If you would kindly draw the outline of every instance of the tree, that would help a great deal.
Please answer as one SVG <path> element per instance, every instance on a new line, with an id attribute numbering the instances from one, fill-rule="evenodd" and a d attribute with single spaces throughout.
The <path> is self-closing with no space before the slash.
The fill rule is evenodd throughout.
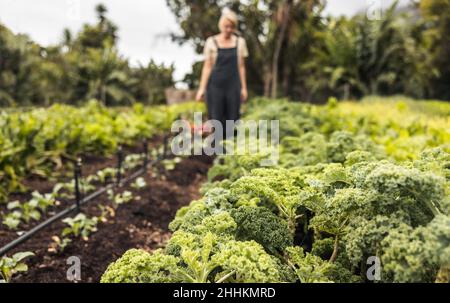
<path id="1" fill-rule="evenodd" d="M 421 0 L 419 5 L 421 13 L 424 19 L 423 43 L 432 56 L 432 66 L 438 71 L 431 75 L 433 82 L 433 91 L 430 97 L 450 100 L 450 91 L 449 87 L 450 79 L 450 0 Z"/>
<path id="2" fill-rule="evenodd" d="M 321 96 L 324 100 L 330 95 L 334 95 L 340 98 L 358 98 L 370 94 L 388 95 L 395 94 L 404 94 L 421 98 L 428 96 L 431 89 L 430 75 L 434 73 L 430 66 L 430 55 L 427 50 L 416 36 L 420 36 L 420 26 L 416 26 L 414 18 L 417 11 L 409 8 L 398 9 L 396 1 L 390 8 L 385 11 L 381 20 L 370 20 L 364 15 L 358 15 L 350 19 L 342 18 L 336 20 L 332 18 L 327 22 L 327 29 L 322 33 L 323 41 L 314 48 L 314 60 L 306 64 L 301 68 L 311 71 L 310 78 L 307 83 L 312 93 Z"/>
<path id="3" fill-rule="evenodd" d="M 268 96 L 277 94 L 279 81 L 278 76 L 281 70 L 283 74 L 283 92 L 287 96 L 289 87 L 294 85 L 296 81 L 295 74 L 289 67 L 293 63 L 284 59 L 291 45 L 293 35 L 302 36 L 297 33 L 303 30 L 302 26 L 304 22 L 308 23 L 310 19 L 320 20 L 320 15 L 322 4 L 320 0 L 306 0 L 302 1 L 284 0 L 254 0 L 243 3 L 239 1 L 217 1 L 167 0 L 167 4 L 174 14 L 182 30 L 182 35 L 173 34 L 173 39 L 181 43 L 189 42 L 193 44 L 197 52 L 201 54 L 206 38 L 216 33 L 217 24 L 221 9 L 226 6 L 238 12 L 241 17 L 239 29 L 246 41 L 251 54 L 247 63 L 248 69 L 249 89 L 255 93 Z M 310 53 L 309 49 L 315 43 L 312 41 L 304 41 L 298 44 L 297 51 L 302 55 Z M 315 39 L 313 35 L 303 35 L 302 39 L 309 38 Z M 308 60 L 304 56 L 301 60 Z M 187 77 L 192 78 L 199 75 Z"/>
<path id="4" fill-rule="evenodd" d="M 174 66 L 167 66 L 163 64 L 159 65 L 152 60 L 145 66 L 140 66 L 136 68 L 132 68 L 130 72 L 133 79 L 135 79 L 131 87 L 131 91 L 137 100 L 145 104 L 164 104 L 166 99 L 165 94 L 165 88 L 172 87 L 175 85 L 173 78 Z"/>

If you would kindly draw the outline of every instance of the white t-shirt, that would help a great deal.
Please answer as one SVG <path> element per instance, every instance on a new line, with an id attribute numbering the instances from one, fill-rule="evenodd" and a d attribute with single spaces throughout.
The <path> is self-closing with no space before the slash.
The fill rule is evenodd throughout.
<path id="1" fill-rule="evenodd" d="M 210 36 L 206 41 L 203 54 L 204 54 L 204 59 L 206 60 L 211 58 L 213 63 L 214 64 L 217 57 L 218 50 L 216 45 L 214 41 L 214 36 Z M 241 60 L 244 58 L 248 58 L 249 54 L 246 42 L 244 38 L 240 37 L 234 36 L 235 38 L 234 41 L 236 46 L 236 41 L 235 39 L 238 38 L 238 45 L 239 59 Z M 217 37 L 216 40 L 217 42 Z"/>

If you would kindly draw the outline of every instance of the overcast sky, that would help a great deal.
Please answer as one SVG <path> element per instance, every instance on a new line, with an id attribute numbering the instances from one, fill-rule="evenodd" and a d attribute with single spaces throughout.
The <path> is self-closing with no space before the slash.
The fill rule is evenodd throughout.
<path id="1" fill-rule="evenodd" d="M 199 58 L 188 44 L 182 47 L 171 42 L 167 34 L 179 29 L 172 14 L 166 5 L 165 0 L 40 0 L 36 1 L 26 0 L 0 0 L 0 21 L 16 33 L 26 33 L 34 40 L 43 45 L 54 44 L 61 40 L 63 29 L 67 27 L 74 31 L 78 31 L 85 22 L 92 23 L 96 20 L 94 9 L 95 5 L 100 2 L 106 5 L 109 11 L 108 16 L 119 28 L 119 51 L 134 64 L 140 63 L 145 64 L 152 58 L 159 63 L 164 62 L 168 64 L 174 63 L 176 68 L 175 77 L 178 80 L 191 70 L 192 63 Z M 343 14 L 350 15 L 362 10 L 366 7 L 387 6 L 393 2 L 392 0 L 328 0 L 327 14 L 339 15 Z M 403 0 L 404 4 L 410 0 Z"/>

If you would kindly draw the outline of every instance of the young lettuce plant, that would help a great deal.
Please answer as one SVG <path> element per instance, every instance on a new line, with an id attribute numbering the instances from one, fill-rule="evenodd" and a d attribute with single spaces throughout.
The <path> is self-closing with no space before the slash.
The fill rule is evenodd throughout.
<path id="1" fill-rule="evenodd" d="M 61 254 L 72 241 L 70 238 L 66 237 L 61 238 L 57 236 L 53 236 L 52 238 L 53 242 L 50 245 L 48 249 L 48 252 L 54 253 L 58 253 L 59 251 Z"/>
<path id="2" fill-rule="evenodd" d="M 99 208 L 101 212 L 100 216 L 98 216 L 98 220 L 103 223 L 105 223 L 108 221 L 108 217 L 112 217 L 111 218 L 115 217 L 115 211 L 112 207 L 101 205 L 99 205 Z"/>
<path id="3" fill-rule="evenodd" d="M 29 203 L 30 202 L 21 203 L 18 201 L 15 201 L 8 203 L 7 208 L 9 210 L 14 210 L 17 212 L 15 216 L 18 217 L 20 212 L 20 220 L 24 221 L 28 224 L 32 219 L 38 221 L 41 217 L 41 215 L 37 208 L 38 205 L 37 202 Z"/>
<path id="4" fill-rule="evenodd" d="M 46 211 L 48 207 L 54 206 L 59 204 L 59 201 L 56 200 L 55 193 L 51 193 L 43 195 L 36 191 L 35 190 L 32 194 L 32 199 L 28 202 L 31 206 L 35 208 L 39 208 L 42 212 Z"/>
<path id="5" fill-rule="evenodd" d="M 176 166 L 176 164 L 180 163 L 182 159 L 181 157 L 175 157 L 172 159 L 166 159 L 160 162 L 163 164 L 165 170 L 167 171 L 174 170 Z"/>
<path id="6" fill-rule="evenodd" d="M 126 156 L 124 162 L 124 168 L 128 170 L 134 169 L 135 168 L 141 165 L 144 157 L 144 154 L 132 154 Z"/>
<path id="7" fill-rule="evenodd" d="M 32 192 L 32 198 L 27 202 L 22 203 L 19 201 L 14 201 L 7 204 L 7 209 L 13 211 L 4 216 L 3 223 L 4 225 L 8 226 L 8 228 L 13 230 L 17 229 L 21 221 L 28 223 L 33 219 L 37 221 L 41 218 L 41 214 L 39 210 L 43 213 L 50 207 L 59 204 L 55 197 L 60 188 L 56 186 L 53 192 L 48 194 L 43 195 L 36 191 Z"/>
<path id="8" fill-rule="evenodd" d="M 144 178 L 142 177 L 140 177 L 136 179 L 135 182 L 132 183 L 131 186 L 133 189 L 138 189 L 136 190 L 140 189 L 145 188 L 147 184 Z"/>
<path id="9" fill-rule="evenodd" d="M 20 224 L 22 215 L 21 212 L 16 210 L 5 215 L 4 215 L 2 223 L 7 226 L 10 230 L 16 230 Z"/>
<path id="10" fill-rule="evenodd" d="M 11 257 L 2 257 L 0 260 L 0 277 L 1 275 L 0 283 L 9 283 L 15 274 L 20 272 L 24 272 L 28 271 L 28 266 L 21 261 L 29 257 L 34 256 L 34 253 L 30 252 L 20 252 L 15 254 Z"/>
<path id="11" fill-rule="evenodd" d="M 109 189 L 107 192 L 109 200 L 110 200 L 114 203 L 115 207 L 117 207 L 122 204 L 127 203 L 133 200 L 134 197 L 133 196 L 132 192 L 128 191 L 124 191 L 123 193 L 115 194 L 114 191 L 115 190 Z"/>
<path id="12" fill-rule="evenodd" d="M 59 194 L 60 197 L 65 198 L 73 198 L 75 193 L 75 184 L 74 180 L 64 183 L 58 183 L 57 186 L 58 186 L 63 190 L 65 190 L 65 192 Z M 89 177 L 88 178 L 80 180 L 80 187 L 81 191 L 86 192 L 84 193 L 93 191 L 96 187 L 92 184 L 93 179 Z"/>
<path id="13" fill-rule="evenodd" d="M 113 168 L 106 168 L 97 172 L 96 176 L 98 181 L 104 184 L 108 182 L 106 181 L 112 180 L 115 178 L 117 171 L 117 169 Z"/>
<path id="14" fill-rule="evenodd" d="M 97 217 L 88 218 L 85 214 L 81 213 L 73 218 L 67 218 L 62 221 L 68 225 L 68 227 L 64 228 L 62 232 L 62 236 L 64 237 L 72 235 L 75 237 L 82 236 L 83 240 L 87 241 L 90 234 L 97 231 L 97 227 L 98 219 Z"/>

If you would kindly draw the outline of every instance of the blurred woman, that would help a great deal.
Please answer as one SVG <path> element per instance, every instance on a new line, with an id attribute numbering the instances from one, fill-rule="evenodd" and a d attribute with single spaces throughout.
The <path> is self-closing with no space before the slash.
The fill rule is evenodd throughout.
<path id="1" fill-rule="evenodd" d="M 208 118 L 220 121 L 225 133 L 225 121 L 230 120 L 235 121 L 240 119 L 240 103 L 246 101 L 248 96 L 246 79 L 245 58 L 248 57 L 248 50 L 245 40 L 239 36 L 237 31 L 238 23 L 237 14 L 226 8 L 223 12 L 219 22 L 220 33 L 207 39 L 204 48 L 204 62 L 199 89 L 196 98 L 199 101 L 206 98 L 206 102 L 208 111 Z"/>

